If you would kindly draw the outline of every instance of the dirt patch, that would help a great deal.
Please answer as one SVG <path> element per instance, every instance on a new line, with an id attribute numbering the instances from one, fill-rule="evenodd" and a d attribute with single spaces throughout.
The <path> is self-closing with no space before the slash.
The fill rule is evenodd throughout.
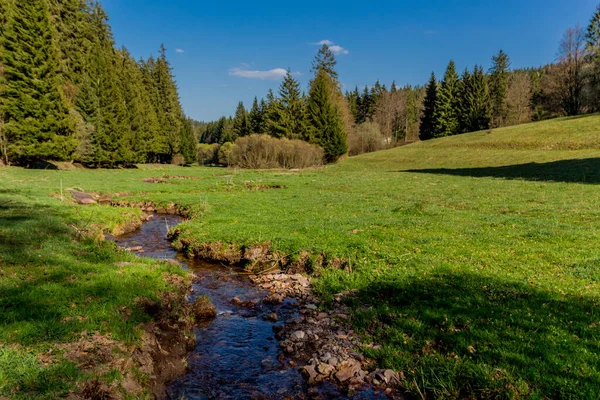
<path id="1" fill-rule="evenodd" d="M 284 189 L 284 185 L 270 184 L 247 184 L 246 186 L 248 190 L 253 191 L 273 190 L 280 189 Z"/>
<path id="2" fill-rule="evenodd" d="M 178 175 L 164 175 L 160 177 L 155 177 L 143 178 L 141 182 L 156 184 L 166 183 L 170 180 L 198 180 L 198 178 L 197 177 Z"/>

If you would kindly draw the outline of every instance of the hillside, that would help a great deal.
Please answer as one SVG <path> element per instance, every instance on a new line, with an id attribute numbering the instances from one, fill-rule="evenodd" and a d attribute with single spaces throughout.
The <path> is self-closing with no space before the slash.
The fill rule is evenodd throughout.
<path id="1" fill-rule="evenodd" d="M 0 341 L 8 346 L 23 339 L 31 347 L 22 360 L 31 369 L 31 354 L 52 347 L 52 340 L 33 346 L 40 337 L 31 329 L 26 337 L 15 333 L 23 323 L 10 318 L 11 307 L 20 307 L 24 290 L 18 278 L 45 271 L 47 261 L 57 266 L 67 262 L 69 274 L 54 277 L 56 285 L 67 284 L 70 275 L 79 276 L 72 260 L 80 245 L 72 243 L 67 225 L 101 227 L 107 232 L 137 215 L 126 208 L 119 211 L 100 205 L 85 209 L 56 199 L 61 184 L 132 201 L 145 200 L 189 206 L 196 218 L 181 225 L 179 236 L 193 249 L 221 242 L 233 253 L 258 243 L 294 261 L 301 258 L 316 277 L 315 286 L 325 310 L 335 293 L 353 291 L 346 300 L 352 310 L 351 321 L 366 343 L 382 343 L 382 349 L 363 348 L 379 365 L 404 372 L 403 385 L 410 394 L 426 393 L 433 398 L 598 398 L 600 369 L 600 262 L 598 244 L 600 237 L 600 199 L 598 195 L 600 148 L 597 128 L 600 116 L 580 118 L 556 120 L 429 141 L 348 159 L 320 170 L 288 171 L 237 171 L 214 168 L 190 168 L 142 166 L 137 170 L 32 171 L 13 168 L 0 168 L 0 236 L 5 246 L 0 258 L 2 288 L 10 293 L 0 306 Z M 41 206 L 48 224 L 38 225 L 42 234 L 55 235 L 69 247 L 53 241 L 41 247 L 31 239 L 23 240 L 27 218 L 37 217 Z M 3 372 L 0 362 L 0 395 L 10 395 L 15 390 L 41 390 L 34 379 L 23 387 L 13 371 Z M 72 314 L 68 291 L 57 305 L 38 298 L 59 319 Z M 22 243 L 21 252 L 47 256 L 46 263 L 37 264 L 33 256 L 22 260 L 10 253 L 7 238 Z M 93 321 L 71 322 L 73 331 L 100 329 L 103 317 L 99 314 Z M 186 176 L 192 179 L 166 179 L 162 184 L 147 184 L 142 178 L 164 176 Z M 95 258 L 111 265 L 118 259 L 105 247 Z M 130 342 L 136 340 L 129 324 L 116 330 Z M 147 288 L 159 288 L 157 273 L 147 276 Z M 4 352 L 17 361 L 22 348 L 11 346 Z M 52 382 L 60 381 L 61 368 L 52 369 Z M 56 340 L 71 341 L 74 337 L 61 331 Z M 51 258 L 57 246 L 66 254 Z M 135 309 L 128 296 L 121 302 Z"/>

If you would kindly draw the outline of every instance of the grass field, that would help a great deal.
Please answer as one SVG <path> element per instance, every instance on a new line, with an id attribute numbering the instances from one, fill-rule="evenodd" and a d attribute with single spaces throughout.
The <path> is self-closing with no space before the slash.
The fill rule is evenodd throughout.
<path id="1" fill-rule="evenodd" d="M 191 208 L 195 218 L 181 226 L 181 237 L 199 243 L 225 242 L 238 247 L 269 242 L 272 250 L 294 257 L 306 250 L 314 258 L 345 259 L 352 270 L 317 269 L 316 290 L 328 302 L 336 292 L 355 291 L 347 300 L 353 309 L 353 323 L 366 342 L 383 343 L 381 350 L 364 350 L 383 366 L 403 371 L 408 392 L 433 398 L 600 398 L 600 115 L 581 118 L 557 120 L 430 141 L 353 158 L 322 169 L 297 172 L 279 171 L 236 171 L 216 168 L 143 166 L 136 170 L 40 171 L 0 168 L 0 394 L 64 391 L 63 378 L 84 379 L 66 362 L 43 367 L 36 356 L 59 342 L 73 340 L 82 329 L 110 332 L 122 341 L 136 341 L 135 327 L 145 316 L 121 322 L 113 309 L 130 304 L 136 296 L 153 296 L 165 289 L 160 270 L 141 260 L 123 275 L 114 264 L 118 260 L 132 259 L 108 245 L 89 240 L 75 241 L 72 225 L 110 231 L 136 216 L 137 210 L 94 206 L 84 208 L 59 201 L 60 185 L 106 194 L 119 193 L 126 201 L 150 200 L 160 203 L 177 203 Z M 193 179 L 170 179 L 160 184 L 142 183 L 142 178 L 166 175 L 186 176 Z M 59 323 L 66 316 L 76 317 L 66 324 Z M 81 310 L 87 297 L 95 299 Z"/>

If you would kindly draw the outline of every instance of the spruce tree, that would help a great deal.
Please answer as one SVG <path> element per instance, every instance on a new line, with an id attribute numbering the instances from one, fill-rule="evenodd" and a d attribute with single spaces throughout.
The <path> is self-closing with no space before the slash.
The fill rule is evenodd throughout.
<path id="1" fill-rule="evenodd" d="M 303 139 L 307 137 L 306 118 L 304 100 L 300 91 L 300 84 L 293 77 L 289 69 L 279 88 L 279 98 L 273 104 L 270 110 L 269 124 L 271 125 L 270 129 L 276 137 L 285 137 L 289 139 Z"/>
<path id="2" fill-rule="evenodd" d="M 460 111 L 461 119 L 461 133 L 478 131 L 482 130 L 489 129 L 491 120 L 490 102 L 487 81 L 483 68 L 479 66 L 475 66 L 472 75 L 466 70 L 462 77 L 460 85 L 460 92 L 461 106 Z"/>
<path id="3" fill-rule="evenodd" d="M 435 136 L 437 124 L 436 117 L 436 109 L 438 89 L 438 84 L 434 72 L 432 72 L 429 82 L 426 88 L 426 95 L 423 104 L 423 112 L 421 117 L 420 130 L 419 128 L 420 133 L 419 138 L 422 140 L 428 140 L 434 138 Z"/>
<path id="4" fill-rule="evenodd" d="M 158 111 L 157 115 L 162 131 L 162 135 L 165 136 L 169 149 L 168 155 L 170 159 L 181 151 L 181 126 L 183 119 L 183 115 L 177 89 L 170 64 L 167 59 L 165 46 L 161 45 L 159 52 L 159 57 L 156 61 L 154 69 L 154 78 L 158 93 Z"/>
<path id="5" fill-rule="evenodd" d="M 439 89 L 435 110 L 435 114 L 434 118 L 436 123 L 435 137 L 441 137 L 453 135 L 459 133 L 458 107 L 459 109 L 458 86 L 458 77 L 454 61 L 450 61 L 445 73 L 444 78 Z"/>
<path id="6" fill-rule="evenodd" d="M 337 85 L 338 74 L 335 69 L 337 62 L 333 53 L 327 44 L 323 44 L 319 50 L 312 63 L 312 67 L 311 72 L 318 73 L 318 71 L 323 70 L 329 75 L 333 82 Z"/>
<path id="7" fill-rule="evenodd" d="M 260 134 L 264 133 L 263 128 L 263 112 L 257 98 L 255 96 L 251 110 L 248 116 L 249 129 L 251 134 Z"/>
<path id="8" fill-rule="evenodd" d="M 243 102 L 239 101 L 233 121 L 233 130 L 234 136 L 232 141 L 235 141 L 238 137 L 242 137 L 246 136 L 250 134 L 250 128 L 248 122 L 248 114 L 244 106 Z"/>
<path id="9" fill-rule="evenodd" d="M 194 133 L 193 122 L 190 118 L 183 116 L 181 127 L 181 132 L 180 136 L 181 140 L 181 144 L 180 153 L 184 158 L 186 163 L 189 164 L 193 163 L 197 157 L 196 151 L 197 145 L 197 141 Z"/>
<path id="10" fill-rule="evenodd" d="M 342 120 L 339 111 L 334 103 L 332 96 L 332 86 L 336 85 L 325 69 L 321 69 L 317 73 L 316 77 L 311 83 L 307 107 L 307 113 L 309 125 L 309 136 L 311 142 L 319 145 L 324 149 L 326 161 L 330 162 L 334 162 L 341 156 L 347 152 L 347 143 Z"/>
<path id="11" fill-rule="evenodd" d="M 391 87 L 390 91 L 391 93 L 395 93 L 397 90 L 397 86 L 395 81 L 393 81 Z"/>
<path id="12" fill-rule="evenodd" d="M 2 7 L 8 11 L 0 19 L 4 19 L 0 41 L 0 63 L 2 67 L 0 106 L 2 129 L 2 143 L 4 158 L 17 163 L 26 163 L 40 159 L 66 160 L 70 158 L 76 146 L 73 123 L 68 114 L 67 103 L 61 88 L 59 72 L 60 68 L 58 51 L 54 43 L 48 9 L 45 1 L 25 0 L 11 6 L 5 2 Z"/>
<path id="13" fill-rule="evenodd" d="M 152 134 L 145 145 L 146 162 L 157 163 L 168 162 L 170 158 L 169 153 L 170 151 L 168 143 L 168 139 L 161 127 L 160 121 L 165 117 L 159 117 L 163 112 L 161 105 L 160 96 L 156 79 L 155 78 L 156 62 L 153 57 L 149 57 L 146 61 L 142 60 L 139 61 L 140 68 L 142 75 L 144 89 L 147 93 L 150 104 L 148 110 L 152 115 L 148 121 L 155 128 L 151 128 Z"/>
<path id="14" fill-rule="evenodd" d="M 501 49 L 498 54 L 492 58 L 492 66 L 489 71 L 490 78 L 489 81 L 489 87 L 491 103 L 491 109 L 492 127 L 499 127 L 504 126 L 507 117 L 508 111 L 506 103 L 506 98 L 508 89 L 510 73 L 509 75 L 510 61 L 508 55 Z"/>

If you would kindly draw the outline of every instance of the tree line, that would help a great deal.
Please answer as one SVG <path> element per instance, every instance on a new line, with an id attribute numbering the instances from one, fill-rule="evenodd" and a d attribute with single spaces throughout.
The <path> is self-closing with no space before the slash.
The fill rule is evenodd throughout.
<path id="1" fill-rule="evenodd" d="M 200 142 L 224 144 L 252 134 L 267 134 L 275 138 L 298 139 L 320 146 L 324 151 L 326 161 L 332 162 L 347 153 L 347 136 L 352 127 L 347 101 L 341 91 L 337 73 L 335 69 L 336 64 L 335 55 L 325 43 L 319 50 L 312 65 L 313 78 L 310 82 L 308 95 L 302 92 L 300 85 L 289 69 L 279 88 L 277 95 L 270 89 L 265 99 L 259 101 L 256 96 L 249 112 L 241 101 L 238 105 L 233 118 L 223 117 L 217 121 L 198 125 Z"/>
<path id="2" fill-rule="evenodd" d="M 524 68 L 512 69 L 510 57 L 502 50 L 492 57 L 491 67 L 486 71 L 480 64 L 459 72 L 454 61 L 450 61 L 441 81 L 433 73 L 425 86 L 407 86 L 400 88 L 393 81 L 389 89 L 378 81 L 360 91 L 358 87 L 345 93 L 344 98 L 333 96 L 333 100 L 338 104 L 350 155 L 377 150 L 417 140 L 425 140 L 469 132 L 503 127 L 564 116 L 571 116 L 600 111 L 600 5 L 585 29 L 578 27 L 568 29 L 559 45 L 558 57 L 553 63 L 537 68 Z M 200 125 L 200 142 L 211 143 L 233 141 L 237 137 L 255 133 L 267 133 L 276 137 L 298 138 L 308 140 L 305 115 L 309 97 L 301 95 L 298 84 L 289 73 L 279 89 L 278 99 L 271 90 L 264 101 L 255 100 L 249 113 L 243 103 L 239 103 L 234 118 L 222 118 L 218 121 Z M 337 83 L 337 73 L 330 78 Z"/>
<path id="3" fill-rule="evenodd" d="M 98 2 L 86 0 L 0 0 L 0 155 L 4 163 L 26 165 L 41 159 L 61 161 L 74 160 L 88 165 L 105 166 L 150 162 L 195 161 L 196 143 L 192 121 L 183 114 L 178 92 L 164 46 L 161 46 L 158 56 L 135 60 L 125 48 L 116 49 L 106 13 Z"/>

